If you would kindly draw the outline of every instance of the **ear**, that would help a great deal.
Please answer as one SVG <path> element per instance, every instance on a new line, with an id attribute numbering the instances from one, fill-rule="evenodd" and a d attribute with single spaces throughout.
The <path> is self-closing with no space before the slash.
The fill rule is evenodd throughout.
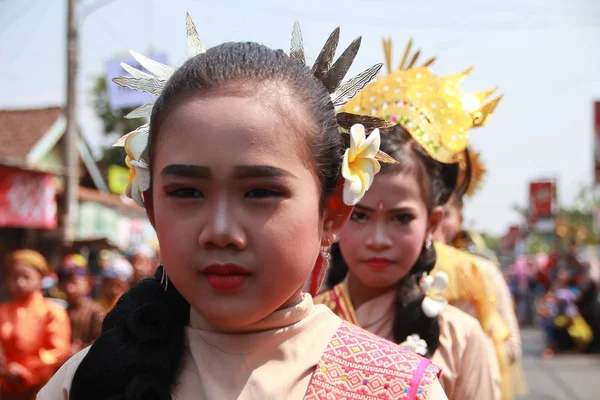
<path id="1" fill-rule="evenodd" d="M 153 203 L 153 199 L 152 186 L 151 188 L 144 192 L 143 195 L 144 203 L 146 211 L 146 213 L 151 224 L 156 231 L 155 219 L 154 214 Z"/>
<path id="2" fill-rule="evenodd" d="M 332 245 L 334 236 L 339 232 L 349 219 L 354 207 L 346 205 L 343 201 L 343 194 L 344 182 L 341 180 L 334 191 L 326 197 L 323 225 L 322 245 L 327 246 Z"/>
<path id="3" fill-rule="evenodd" d="M 444 210 L 443 206 L 435 206 L 431 212 L 429 218 L 429 224 L 428 235 L 433 235 L 437 237 L 440 232 L 441 223 L 443 219 L 444 215 Z"/>

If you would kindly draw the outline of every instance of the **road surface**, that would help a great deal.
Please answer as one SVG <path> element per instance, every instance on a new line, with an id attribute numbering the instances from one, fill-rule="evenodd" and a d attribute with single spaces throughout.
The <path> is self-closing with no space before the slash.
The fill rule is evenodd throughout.
<path id="1" fill-rule="evenodd" d="M 522 331 L 524 356 L 523 357 L 523 364 L 529 387 L 529 395 L 520 399 L 527 400 L 600 400 L 600 355 L 560 354 L 549 360 L 545 360 L 541 358 L 544 340 L 541 332 L 535 329 L 525 327 Z"/>

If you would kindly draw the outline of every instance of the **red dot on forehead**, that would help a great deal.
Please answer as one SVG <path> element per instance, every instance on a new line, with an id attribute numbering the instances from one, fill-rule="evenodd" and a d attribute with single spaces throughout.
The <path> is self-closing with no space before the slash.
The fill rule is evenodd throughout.
<path id="1" fill-rule="evenodd" d="M 384 208 L 384 204 L 383 200 L 379 200 L 379 202 L 377 204 L 377 208 L 378 210 L 382 210 Z"/>

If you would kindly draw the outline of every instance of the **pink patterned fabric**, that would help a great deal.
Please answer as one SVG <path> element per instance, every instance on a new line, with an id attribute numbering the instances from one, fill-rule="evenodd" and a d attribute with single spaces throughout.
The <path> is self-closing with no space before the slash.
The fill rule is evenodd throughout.
<path id="1" fill-rule="evenodd" d="M 441 371 L 429 361 L 395 344 L 348 323 L 344 322 L 331 339 L 326 350 L 317 367 L 304 400 L 423 400 L 427 398 L 427 390 L 439 375 Z"/>

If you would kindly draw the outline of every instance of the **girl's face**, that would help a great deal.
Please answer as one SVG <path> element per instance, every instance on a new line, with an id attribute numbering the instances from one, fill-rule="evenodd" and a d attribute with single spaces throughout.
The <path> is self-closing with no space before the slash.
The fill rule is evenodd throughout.
<path id="1" fill-rule="evenodd" d="M 20 261 L 16 261 L 9 269 L 7 280 L 7 285 L 9 293 L 13 299 L 24 299 L 26 298 L 36 291 L 41 290 L 42 286 L 42 274 L 33 266 L 28 263 Z"/>
<path id="2" fill-rule="evenodd" d="M 421 183 L 415 173 L 386 173 L 377 175 L 372 186 L 359 204 L 355 208 L 348 223 L 340 233 L 339 245 L 350 272 L 350 278 L 356 278 L 357 283 L 370 293 L 388 290 L 408 274 L 416 262 L 426 241 L 427 235 L 433 230 L 430 221 L 437 222 L 441 217 L 442 211 L 438 207 L 429 216 Z"/>
<path id="3" fill-rule="evenodd" d="M 337 191 L 327 202 L 329 209 L 320 214 L 320 189 L 313 172 L 314 164 L 306 148 L 307 123 L 296 107 L 284 96 L 277 97 L 263 93 L 250 95 L 217 94 L 187 97 L 164 114 L 154 153 L 152 168 L 152 193 L 146 193 L 148 214 L 156 229 L 160 244 L 161 259 L 171 281 L 187 301 L 211 323 L 222 329 L 235 330 L 258 321 L 284 305 L 296 301 L 303 285 L 314 266 L 322 244 L 330 238 L 348 218 L 350 209 L 334 210 L 330 204 L 339 204 Z M 337 211 L 337 217 L 328 218 Z"/>

